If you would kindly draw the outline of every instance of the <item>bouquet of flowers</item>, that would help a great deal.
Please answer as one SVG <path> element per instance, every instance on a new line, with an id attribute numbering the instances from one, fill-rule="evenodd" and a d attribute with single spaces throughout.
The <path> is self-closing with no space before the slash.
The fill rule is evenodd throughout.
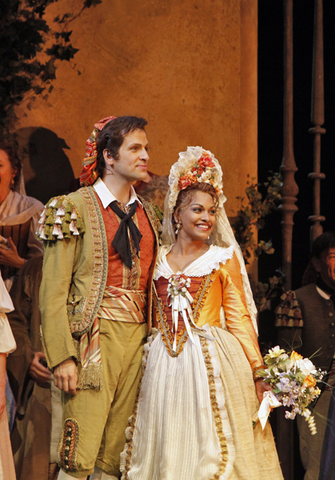
<path id="1" fill-rule="evenodd" d="M 312 435 L 317 434 L 314 418 L 308 406 L 320 395 L 321 391 L 317 386 L 324 378 L 327 372 L 316 368 L 310 359 L 304 358 L 294 350 L 289 354 L 278 346 L 267 351 L 269 352 L 264 358 L 265 368 L 257 370 L 257 375 L 272 386 L 272 391 L 266 392 L 259 411 L 258 416 L 264 429 L 267 418 L 272 408 L 279 406 L 289 407 L 290 409 L 285 412 L 285 418 L 293 420 L 298 413 L 305 418 L 309 425 Z"/>

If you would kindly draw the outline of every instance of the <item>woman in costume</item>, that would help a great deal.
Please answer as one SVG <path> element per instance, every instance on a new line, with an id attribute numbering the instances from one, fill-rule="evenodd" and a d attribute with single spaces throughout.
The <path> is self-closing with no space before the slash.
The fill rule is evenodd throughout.
<path id="1" fill-rule="evenodd" d="M 16 479 L 12 451 L 10 441 L 8 423 L 6 409 L 6 397 L 5 393 L 6 381 L 6 358 L 8 354 L 13 352 L 16 348 L 16 344 L 7 318 L 6 313 L 14 310 L 13 304 L 2 279 L 0 273 L 0 479 L 12 480 Z"/>
<path id="2" fill-rule="evenodd" d="M 171 169 L 163 225 L 163 246 L 160 250 L 154 276 L 155 284 L 155 328 L 145 347 L 143 362 L 143 376 L 136 406 L 127 431 L 127 443 L 121 456 L 122 480 L 227 480 L 281 480 L 282 476 L 270 426 L 262 430 L 259 422 L 253 425 L 253 417 L 267 387 L 256 375 L 263 362 L 258 345 L 256 331 L 256 312 L 241 252 L 236 242 L 223 207 L 225 199 L 222 189 L 222 171 L 214 155 L 200 147 L 188 147 L 187 152 L 180 153 L 179 160 Z"/>
<path id="3" fill-rule="evenodd" d="M 36 234 L 40 215 L 44 207 L 42 203 L 36 199 L 25 195 L 24 185 L 22 175 L 22 165 L 13 148 L 5 143 L 0 143 L 0 263 L 2 276 L 8 290 L 10 290 L 13 278 L 18 268 L 22 267 L 26 259 L 42 254 L 43 250 L 41 242 L 36 239 Z"/>

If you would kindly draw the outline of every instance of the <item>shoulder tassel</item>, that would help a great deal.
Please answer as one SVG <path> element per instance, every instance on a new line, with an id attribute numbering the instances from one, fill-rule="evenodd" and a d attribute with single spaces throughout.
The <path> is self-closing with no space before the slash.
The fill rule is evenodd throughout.
<path id="1" fill-rule="evenodd" d="M 51 241 L 60 240 L 65 238 L 69 238 L 73 235 L 82 235 L 85 231 L 85 225 L 77 209 L 66 195 L 52 198 L 46 205 L 41 215 L 39 222 L 39 226 L 37 236 L 38 240 Z"/>

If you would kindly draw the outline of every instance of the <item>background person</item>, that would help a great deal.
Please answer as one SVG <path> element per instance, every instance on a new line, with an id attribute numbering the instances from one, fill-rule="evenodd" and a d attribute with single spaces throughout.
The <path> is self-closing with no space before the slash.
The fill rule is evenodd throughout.
<path id="1" fill-rule="evenodd" d="M 316 367 L 330 372 L 327 383 L 334 386 L 335 324 L 335 232 L 325 232 L 313 242 L 311 252 L 311 261 L 317 274 L 316 281 L 294 291 L 288 291 L 281 298 L 281 302 L 276 311 L 276 324 L 279 329 L 278 334 L 278 340 L 281 347 L 287 350 L 292 348 L 298 352 L 304 357 L 311 358 Z M 307 423 L 303 417 L 297 416 L 301 459 L 305 472 L 304 480 L 316 480 L 319 476 L 321 451 L 327 422 L 327 415 L 333 388 L 325 387 L 316 404 L 313 411 L 317 429 L 317 435 L 311 435 Z"/>
<path id="2" fill-rule="evenodd" d="M 6 359 L 7 355 L 15 350 L 16 346 L 14 338 L 10 328 L 6 314 L 14 308 L 11 300 L 0 274 L 0 479 L 16 480 L 15 474 L 13 458 L 10 442 L 7 416 L 6 409 L 6 397 L 5 393 L 6 383 Z"/>
<path id="3" fill-rule="evenodd" d="M 26 259 L 43 253 L 42 243 L 36 239 L 36 234 L 38 227 L 38 221 L 44 206 L 41 202 L 34 198 L 25 195 L 22 173 L 22 165 L 13 147 L 0 141 L 0 252 L 0 263 L 2 276 L 9 291 L 14 277 L 18 269 L 22 267 Z"/>

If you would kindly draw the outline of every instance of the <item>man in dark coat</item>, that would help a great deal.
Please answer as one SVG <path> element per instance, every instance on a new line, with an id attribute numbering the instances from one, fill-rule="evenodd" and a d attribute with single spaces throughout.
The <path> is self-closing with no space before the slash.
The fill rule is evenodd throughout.
<path id="1" fill-rule="evenodd" d="M 331 372 L 328 378 L 328 383 L 332 383 L 334 379 L 334 372 L 335 336 L 335 232 L 326 232 L 318 237 L 312 244 L 311 261 L 317 273 L 316 281 L 294 291 L 287 292 L 281 297 L 282 301 L 276 311 L 276 324 L 279 329 L 279 342 L 281 347 L 287 349 L 293 348 L 304 357 L 311 358 L 316 367 Z M 311 435 L 308 425 L 304 418 L 300 416 L 297 417 L 299 436 L 301 460 L 306 472 L 303 480 L 317 480 L 319 475 L 321 450 L 326 427 L 326 419 L 332 391 L 326 387 L 319 398 L 313 412 L 317 428 L 317 435 Z"/>

